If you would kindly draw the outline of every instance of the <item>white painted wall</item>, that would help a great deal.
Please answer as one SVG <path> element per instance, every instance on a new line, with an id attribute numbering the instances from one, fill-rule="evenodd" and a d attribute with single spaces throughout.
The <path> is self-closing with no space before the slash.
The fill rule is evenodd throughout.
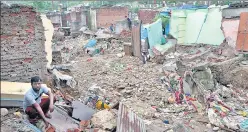
<path id="1" fill-rule="evenodd" d="M 41 17 L 45 31 L 44 32 L 46 40 L 45 43 L 45 50 L 47 54 L 46 57 L 48 61 L 47 66 L 47 68 L 50 68 L 51 67 L 52 57 L 52 39 L 54 30 L 51 20 L 50 20 L 45 16 L 47 15 L 41 15 Z"/>

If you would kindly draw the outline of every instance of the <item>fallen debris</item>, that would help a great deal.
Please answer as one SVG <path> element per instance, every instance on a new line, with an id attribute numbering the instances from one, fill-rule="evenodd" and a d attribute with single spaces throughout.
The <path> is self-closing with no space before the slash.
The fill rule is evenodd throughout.
<path id="1" fill-rule="evenodd" d="M 55 87 L 59 89 L 59 88 L 63 87 L 68 86 L 71 88 L 75 88 L 76 84 L 76 82 L 72 76 L 71 78 L 71 76 L 60 73 L 57 69 L 53 69 L 52 74 L 53 72 L 53 79 L 55 83 Z"/>
<path id="2" fill-rule="evenodd" d="M 78 128 L 79 122 L 70 117 L 66 112 L 55 106 L 55 108 L 53 112 L 51 114 L 52 118 L 51 119 L 47 119 L 50 124 L 57 130 L 55 131 L 67 131 L 69 129 L 74 129 Z"/>

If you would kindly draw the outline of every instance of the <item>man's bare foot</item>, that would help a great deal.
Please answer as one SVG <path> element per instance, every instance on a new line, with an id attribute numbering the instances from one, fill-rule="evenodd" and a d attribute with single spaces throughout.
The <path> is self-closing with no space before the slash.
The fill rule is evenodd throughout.
<path id="1" fill-rule="evenodd" d="M 48 112 L 47 114 L 46 112 L 45 117 L 51 119 L 52 117 Z"/>

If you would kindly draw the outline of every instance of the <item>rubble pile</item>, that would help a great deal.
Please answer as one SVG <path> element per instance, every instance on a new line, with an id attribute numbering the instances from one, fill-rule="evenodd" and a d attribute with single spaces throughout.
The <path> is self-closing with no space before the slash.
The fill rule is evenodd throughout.
<path id="1" fill-rule="evenodd" d="M 150 55 L 147 63 L 144 63 L 137 57 L 125 55 L 124 50 L 124 43 L 129 42 L 132 35 L 130 31 L 123 30 L 118 38 L 111 33 L 106 33 L 104 29 L 99 29 L 97 33 L 83 29 L 82 33 L 76 37 L 64 37 L 64 35 L 58 32 L 55 35 L 53 47 L 54 64 L 48 71 L 52 74 L 53 84 L 52 89 L 56 97 L 55 110 L 51 115 L 55 118 L 49 119 L 50 126 L 58 131 L 98 131 L 107 132 L 128 129 L 139 129 L 140 131 L 169 132 L 186 132 L 239 131 L 244 132 L 248 131 L 248 81 L 248 59 L 246 55 L 242 54 L 238 55 L 232 47 L 225 43 L 218 46 L 206 45 L 202 44 L 191 46 L 176 45 L 174 38 L 170 40 L 165 44 L 154 46 L 149 52 L 154 53 L 150 62 Z M 15 110 L 18 112 L 11 112 L 3 108 L 1 111 L 1 117 L 4 121 L 1 125 L 6 125 L 18 131 L 33 131 L 25 125 L 25 118 L 19 110 Z M 44 124 L 41 120 L 35 125 L 45 132 Z M 77 91 L 75 95 L 70 96 L 67 91 Z M 88 31 L 87 36 L 85 31 Z"/>
<path id="2" fill-rule="evenodd" d="M 131 42 L 131 38 L 132 34 L 131 31 L 125 30 L 124 30 L 119 34 L 119 38 L 123 39 L 125 42 Z"/>
<path id="3" fill-rule="evenodd" d="M 123 30 L 120 34 L 120 36 L 124 38 L 129 37 L 131 37 L 131 32 L 126 30 Z"/>
<path id="4" fill-rule="evenodd" d="M 53 52 L 60 51 L 61 53 L 62 63 L 68 63 L 76 57 L 81 55 L 82 57 L 85 53 L 85 49 L 83 47 L 92 39 L 88 39 L 83 35 L 82 35 L 78 37 L 74 39 L 75 38 L 70 38 L 65 40 L 64 42 L 56 43 L 53 44 Z M 98 49 L 103 49 L 103 53 L 106 54 L 116 54 L 122 52 L 123 52 L 123 42 L 121 39 L 110 38 L 106 39 L 98 39 L 96 40 L 97 42 L 96 46 L 87 48 L 94 51 Z M 93 51 L 92 56 L 99 54 L 101 51 L 96 53 L 94 52 Z M 60 44 L 61 43 L 63 44 Z"/>
<path id="5" fill-rule="evenodd" d="M 242 126 L 245 122 L 247 118 L 244 116 L 247 111 L 247 105 L 241 102 L 246 101 L 245 97 L 247 97 L 245 90 L 238 95 L 241 98 L 237 100 L 237 95 L 232 94 L 241 87 L 226 86 L 219 81 L 216 76 L 221 74 L 216 73 L 213 69 L 214 65 L 219 65 L 231 60 L 235 56 L 226 56 L 220 53 L 221 47 L 201 45 L 203 46 L 178 46 L 176 52 L 170 52 L 164 56 L 164 65 L 152 63 L 142 64 L 138 58 L 125 56 L 122 58 L 116 58 L 116 56 L 110 54 L 102 56 L 89 57 L 87 56 L 77 58 L 72 73 L 75 79 L 79 81 L 77 86 L 80 92 L 81 96 L 79 100 L 83 101 L 88 96 L 87 92 L 95 83 L 103 92 L 99 95 L 108 99 L 108 105 L 113 106 L 116 102 L 121 101 L 145 120 L 148 131 L 162 130 L 186 130 L 191 131 L 225 129 L 228 125 L 228 130 L 237 130 L 237 126 Z M 206 99 L 215 95 L 216 100 L 212 100 L 206 103 Z M 218 124 L 218 120 L 225 116 L 224 124 Z M 210 113 L 214 110 L 223 114 Z M 225 90 L 227 97 L 221 96 Z M 244 57 L 241 62 L 245 65 Z M 227 109 L 226 107 L 234 108 L 231 110 Z M 231 124 L 226 122 L 233 120 Z M 85 70 L 77 70 L 82 68 Z M 233 67 L 240 67 L 238 65 Z M 235 122 L 236 119 L 240 120 Z"/>
<path id="6" fill-rule="evenodd" d="M 142 100 L 147 101 L 152 98 L 150 95 L 157 95 L 157 102 L 154 102 L 154 99 L 151 100 L 151 104 L 157 103 L 158 105 L 160 98 L 164 96 L 157 89 L 163 90 L 157 76 L 161 75 L 161 72 L 158 71 L 158 69 L 152 69 L 152 67 L 155 67 L 155 64 L 151 64 L 143 68 L 141 62 L 137 58 L 129 57 L 125 57 L 122 59 L 117 58 L 113 55 L 107 55 L 109 56 L 94 57 L 89 62 L 88 57 L 81 58 L 82 60 L 75 64 L 72 73 L 76 80 L 78 80 L 78 85 L 83 97 L 86 90 L 83 88 L 89 88 L 95 83 L 103 89 L 106 90 L 106 94 L 111 91 L 113 92 L 104 96 L 113 97 L 122 95 L 126 98 L 129 98 L 133 96 L 138 96 Z M 85 67 L 83 71 L 79 72 L 76 70 L 81 67 Z M 78 79 L 82 77 L 84 79 Z M 148 97 L 144 96 L 148 94 Z M 147 72 L 146 68 L 149 69 Z"/>
<path id="7" fill-rule="evenodd" d="M 69 38 L 62 42 L 53 43 L 53 51 L 59 51 L 61 52 L 62 62 L 63 63 L 67 63 L 74 59 L 75 57 L 79 55 L 80 50 L 82 50 L 83 44 L 84 46 L 87 42 L 87 41 L 84 36 L 80 36 L 76 38 Z"/>
<path id="8" fill-rule="evenodd" d="M 2 131 L 16 131 L 29 132 L 33 132 L 33 129 L 30 128 L 30 126 L 27 126 L 23 119 L 25 118 L 25 115 L 22 115 L 18 116 L 14 114 L 16 113 L 16 109 L 3 110 L 5 112 L 7 112 L 7 114 L 2 113 L 2 110 L 4 108 L 1 108 L 1 126 L 7 126 L 5 127 L 1 127 Z"/>
<path id="9" fill-rule="evenodd" d="M 128 56 L 117 57 L 123 50 L 122 41 L 117 39 L 97 41 L 94 48 L 104 48 L 106 54 L 90 56 L 84 53 L 82 55 L 67 59 L 70 63 L 53 66 L 53 72 L 58 87 L 63 81 L 65 76 L 73 80 L 73 85 L 65 83 L 71 91 L 78 90 L 78 95 L 70 98 L 66 93 L 61 93 L 61 98 L 55 105 L 71 116 L 79 121 L 79 129 L 89 131 L 93 130 L 106 131 L 114 131 L 120 124 L 116 121 L 118 117 L 118 104 L 122 103 L 141 118 L 145 124 L 147 131 L 186 131 L 191 132 L 224 130 L 229 131 L 247 131 L 247 118 L 248 114 L 247 100 L 248 96 L 245 88 L 246 84 L 247 58 L 243 56 L 227 56 L 220 52 L 226 50 L 221 47 L 217 47 L 204 45 L 196 46 L 177 46 L 175 51 L 170 51 L 160 56 L 163 64 L 159 64 L 150 62 L 144 65 L 139 58 Z M 83 48 L 87 42 L 83 37 L 78 37 L 74 45 L 72 40 L 66 40 L 64 43 L 68 50 L 85 52 Z M 64 87 L 59 87 L 58 91 L 65 91 Z M 230 78 L 235 76 L 235 80 Z M 242 77 L 238 76 L 243 73 Z M 62 50 L 63 54 L 67 54 Z"/>

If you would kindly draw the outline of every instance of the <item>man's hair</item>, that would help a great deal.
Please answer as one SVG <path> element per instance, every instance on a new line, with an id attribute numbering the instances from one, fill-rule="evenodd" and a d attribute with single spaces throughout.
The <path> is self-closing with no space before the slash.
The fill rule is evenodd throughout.
<path id="1" fill-rule="evenodd" d="M 39 76 L 35 76 L 31 78 L 31 84 L 34 84 L 32 83 L 37 82 L 42 81 L 40 77 Z"/>

